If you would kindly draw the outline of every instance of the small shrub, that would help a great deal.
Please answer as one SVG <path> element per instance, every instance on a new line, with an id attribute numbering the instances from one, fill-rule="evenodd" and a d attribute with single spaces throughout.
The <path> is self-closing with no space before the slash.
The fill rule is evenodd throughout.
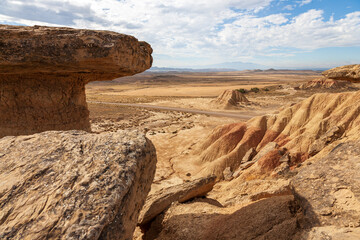
<path id="1" fill-rule="evenodd" d="M 265 88 L 264 91 L 269 91 L 269 89 L 267 88 Z"/>
<path id="2" fill-rule="evenodd" d="M 245 94 L 247 91 L 244 89 L 237 89 L 238 92 Z"/>
<path id="3" fill-rule="evenodd" d="M 257 93 L 261 90 L 258 88 L 251 88 L 251 91 L 255 93 Z"/>

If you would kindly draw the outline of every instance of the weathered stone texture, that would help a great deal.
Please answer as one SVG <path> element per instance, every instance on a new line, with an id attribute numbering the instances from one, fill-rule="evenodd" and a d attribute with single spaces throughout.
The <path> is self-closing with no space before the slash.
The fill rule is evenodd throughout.
<path id="1" fill-rule="evenodd" d="M 338 80 L 343 80 L 348 81 L 359 82 L 360 80 L 360 64 L 357 64 L 353 65 L 348 65 L 334 68 L 323 72 L 322 74 L 327 78 Z"/>
<path id="2" fill-rule="evenodd" d="M 56 132 L 52 131 L 27 136 L 9 137 L 0 138 L 0 239 L 131 239 L 136 225 L 138 216 L 148 193 L 155 173 L 156 159 L 155 149 L 151 142 L 138 132 L 121 131 L 114 133 L 90 134 L 80 131 Z"/>

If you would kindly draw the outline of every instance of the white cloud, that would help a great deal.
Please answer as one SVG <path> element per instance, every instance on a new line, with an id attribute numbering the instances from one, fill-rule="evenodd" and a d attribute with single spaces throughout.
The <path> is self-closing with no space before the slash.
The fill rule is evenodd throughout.
<path id="1" fill-rule="evenodd" d="M 295 7 L 292 5 L 287 5 L 283 8 L 285 10 L 289 10 L 290 11 L 294 9 Z"/>
<path id="2" fill-rule="evenodd" d="M 321 10 L 311 10 L 294 17 L 284 14 L 273 14 L 260 18 L 256 14 L 276 0 L 248 0 L 244 1 L 236 0 L 156 0 L 57 0 L 0 0 L 0 22 L 11 22 L 29 25 L 62 25 L 78 28 L 105 29 L 133 35 L 150 43 L 154 49 L 154 55 L 170 56 L 174 59 L 197 59 L 208 62 L 242 58 L 262 54 L 267 55 L 290 54 L 288 53 L 279 53 L 281 48 L 294 48 L 308 50 L 325 47 L 360 45 L 360 12 L 354 12 L 336 21 L 332 19 L 325 21 Z M 166 64 L 165 57 L 155 59 L 155 64 Z M 311 2 L 310 0 L 302 0 L 304 4 Z"/>
<path id="3" fill-rule="evenodd" d="M 312 0 L 302 0 L 300 1 L 297 2 L 301 5 L 299 6 L 302 6 L 308 4 L 312 2 Z"/>
<path id="4" fill-rule="evenodd" d="M 349 14 L 344 18 L 336 21 L 332 20 L 324 21 L 323 16 L 323 11 L 319 10 L 310 10 L 306 12 L 286 21 L 284 15 L 273 15 L 261 18 L 255 18 L 250 21 L 246 17 L 242 17 L 233 24 L 228 24 L 219 34 L 219 41 L 223 44 L 231 43 L 230 49 L 236 48 L 251 55 L 261 53 L 265 54 L 275 48 L 294 48 L 308 50 L 313 50 L 318 48 L 331 47 L 360 46 L 360 12 L 356 12 Z M 252 27 L 248 27 L 249 23 L 257 22 Z M 277 20 L 275 21 L 268 21 L 269 18 Z"/>

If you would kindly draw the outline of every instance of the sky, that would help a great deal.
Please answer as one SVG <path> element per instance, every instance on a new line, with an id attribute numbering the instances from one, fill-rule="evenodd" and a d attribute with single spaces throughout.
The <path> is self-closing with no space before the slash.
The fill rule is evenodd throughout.
<path id="1" fill-rule="evenodd" d="M 132 35 L 141 40 L 146 41 L 152 45 L 154 61 L 153 66 L 164 67 L 183 67 L 202 66 L 226 62 L 250 62 L 276 68 L 328 68 L 343 65 L 360 63 L 360 0 L 0 0 L 0 24 L 63 26 L 78 28 L 109 30 Z"/>

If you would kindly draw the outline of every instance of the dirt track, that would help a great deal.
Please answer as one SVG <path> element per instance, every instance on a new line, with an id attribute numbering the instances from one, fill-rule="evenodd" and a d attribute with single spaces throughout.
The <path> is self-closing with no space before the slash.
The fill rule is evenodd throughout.
<path id="1" fill-rule="evenodd" d="M 95 101 L 87 101 L 90 103 L 101 104 L 112 105 L 123 106 L 127 106 L 145 108 L 155 109 L 169 111 L 185 112 L 190 113 L 197 114 L 201 114 L 219 117 L 224 117 L 240 119 L 249 119 L 255 116 L 257 116 L 252 113 L 246 113 L 248 114 L 240 113 L 233 113 L 221 112 L 209 111 L 205 111 L 194 109 L 177 108 L 173 107 L 158 106 L 146 104 L 121 103 L 103 102 Z"/>

